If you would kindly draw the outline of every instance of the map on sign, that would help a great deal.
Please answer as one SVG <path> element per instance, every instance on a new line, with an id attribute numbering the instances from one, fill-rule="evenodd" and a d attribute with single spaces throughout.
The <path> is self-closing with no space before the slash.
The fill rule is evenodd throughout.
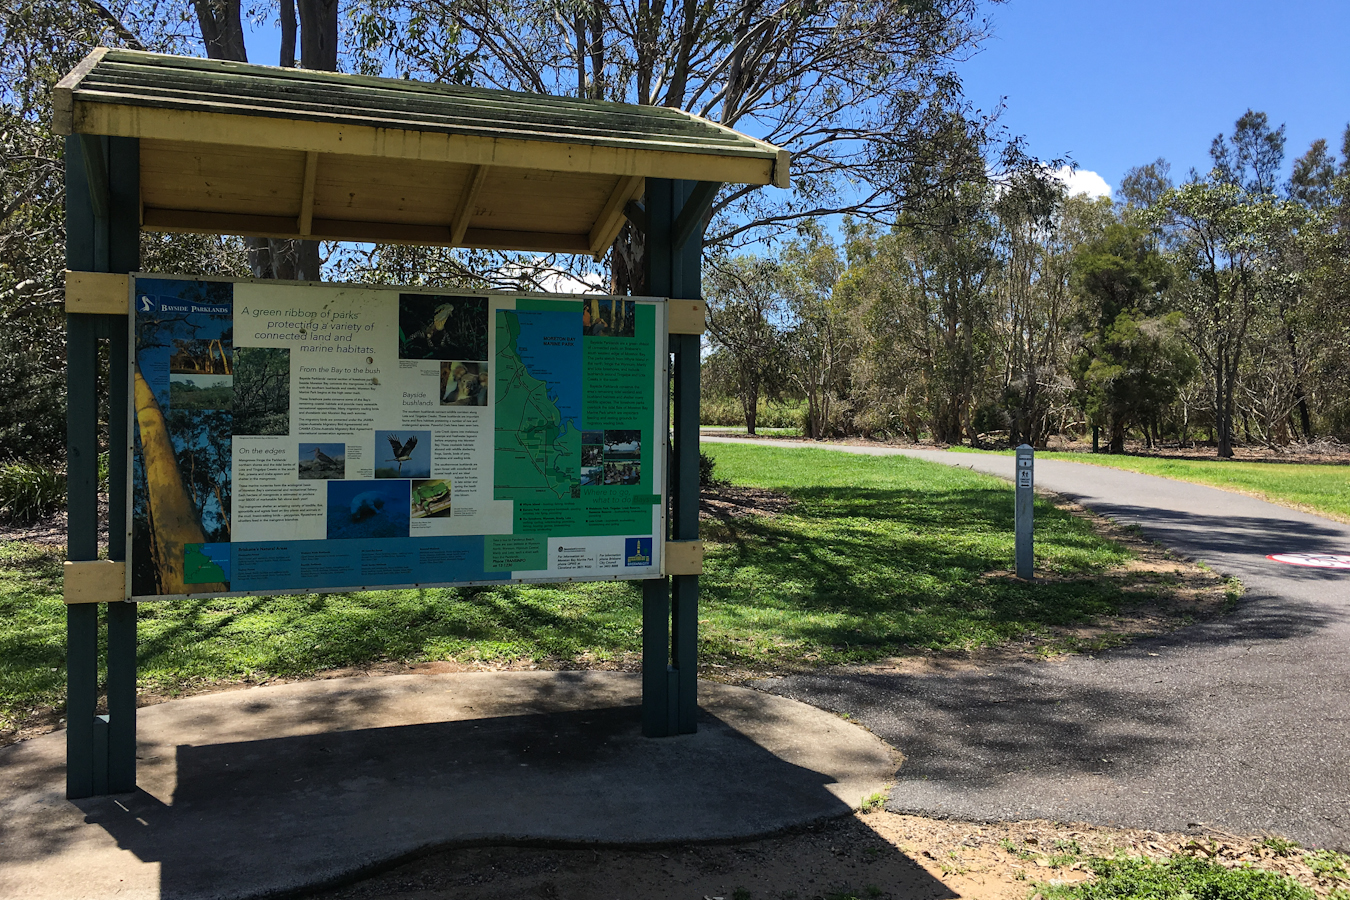
<path id="1" fill-rule="evenodd" d="M 228 544 L 206 544 L 185 544 L 184 581 L 190 584 L 225 582 L 229 580 L 230 548 Z"/>
<path id="2" fill-rule="evenodd" d="M 497 347 L 496 355 L 495 476 L 495 499 L 580 498 L 582 349 L 581 312 L 557 312 L 498 310 L 496 325 Z"/>
<path id="3" fill-rule="evenodd" d="M 137 438 L 131 466 L 129 593 L 133 598 L 189 597 L 513 582 L 650 578 L 661 573 L 669 377 L 665 301 L 622 297 L 443 294 L 374 287 L 136 276 L 129 301 L 135 351 L 130 373 Z"/>

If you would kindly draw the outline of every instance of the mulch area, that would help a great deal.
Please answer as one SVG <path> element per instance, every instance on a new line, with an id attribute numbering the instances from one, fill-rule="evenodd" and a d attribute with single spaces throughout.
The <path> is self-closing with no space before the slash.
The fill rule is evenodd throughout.
<path id="1" fill-rule="evenodd" d="M 63 509 L 32 523 L 22 523 L 0 520 L 0 542 L 19 541 L 49 546 L 66 546 L 68 518 L 66 511 Z M 99 525 L 98 538 L 100 548 L 106 548 L 108 541 L 108 504 L 106 495 L 100 495 L 98 506 Z"/>

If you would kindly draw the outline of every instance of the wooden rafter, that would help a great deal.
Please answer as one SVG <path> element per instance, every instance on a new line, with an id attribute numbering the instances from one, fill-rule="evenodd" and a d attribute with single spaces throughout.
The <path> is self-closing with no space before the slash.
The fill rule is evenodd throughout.
<path id="1" fill-rule="evenodd" d="M 459 200 L 450 226 L 451 244 L 456 247 L 462 242 L 470 221 L 474 214 L 475 205 L 490 168 L 485 165 L 479 165 L 474 167 Z"/>
<path id="2" fill-rule="evenodd" d="M 306 155 L 300 210 L 298 221 L 298 232 L 303 237 L 310 236 L 312 228 L 315 185 L 317 173 L 319 153 L 310 150 Z"/>
<path id="3" fill-rule="evenodd" d="M 624 210 L 627 203 L 641 194 L 645 179 L 638 176 L 621 177 L 588 235 L 590 253 L 598 260 L 617 237 L 625 218 Z"/>

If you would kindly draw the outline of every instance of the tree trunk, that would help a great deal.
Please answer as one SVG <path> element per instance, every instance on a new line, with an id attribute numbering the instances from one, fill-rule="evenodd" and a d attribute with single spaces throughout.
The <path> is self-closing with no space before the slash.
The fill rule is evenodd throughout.
<path id="1" fill-rule="evenodd" d="M 295 0 L 280 0 L 280 19 L 281 35 L 279 61 L 280 67 L 294 68 L 296 64 L 296 58 L 295 54 L 297 26 Z"/>
<path id="2" fill-rule="evenodd" d="M 1286 325 L 1286 339 L 1289 348 L 1294 385 L 1294 394 L 1299 415 L 1299 422 L 1304 441 L 1311 441 L 1313 437 L 1310 413 L 1302 377 L 1303 373 L 1303 368 L 1300 362 L 1296 336 L 1292 326 Z"/>
<path id="3" fill-rule="evenodd" d="M 1225 362 L 1222 358 L 1216 377 L 1216 408 L 1215 413 L 1217 437 L 1217 448 L 1216 455 L 1220 458 L 1230 458 L 1234 457 L 1232 436 L 1233 427 L 1232 388 L 1226 368 Z"/>
<path id="4" fill-rule="evenodd" d="M 193 0 L 193 5 L 198 21 L 202 39 L 209 58 L 242 62 L 247 62 L 239 0 Z"/>
<path id="5" fill-rule="evenodd" d="M 207 542 L 197 512 L 184 486 L 162 410 L 137 364 L 134 379 L 135 406 L 141 444 L 155 551 L 154 566 L 160 592 L 165 594 L 198 593 L 219 593 L 229 589 L 220 583 L 186 585 L 184 579 L 184 553 L 186 544 Z"/>
<path id="6" fill-rule="evenodd" d="M 1123 423 L 1113 420 L 1110 424 L 1110 433 L 1108 449 L 1108 454 L 1123 454 L 1125 451 L 1125 429 Z"/>
<path id="7" fill-rule="evenodd" d="M 299 0 L 298 7 L 301 37 L 301 64 L 303 68 L 325 71 L 336 71 L 338 44 L 338 0 Z"/>

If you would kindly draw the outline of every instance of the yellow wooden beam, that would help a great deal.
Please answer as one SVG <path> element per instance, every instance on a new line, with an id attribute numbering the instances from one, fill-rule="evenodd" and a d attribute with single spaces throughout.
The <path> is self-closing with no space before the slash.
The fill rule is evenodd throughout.
<path id="1" fill-rule="evenodd" d="M 130 306 L 130 291 L 129 276 L 125 274 L 77 271 L 69 271 L 65 271 L 65 304 L 67 313 L 128 315 Z"/>
<path id="2" fill-rule="evenodd" d="M 550 252 L 584 253 L 588 252 L 587 236 L 583 234 L 562 234 L 475 228 L 470 228 L 466 232 L 461 246 L 473 249 L 490 249 Z"/>
<path id="3" fill-rule="evenodd" d="M 706 330 L 706 304 L 701 300 L 677 300 L 673 299 L 668 301 L 668 333 L 673 334 L 703 334 Z"/>
<path id="4" fill-rule="evenodd" d="M 450 228 L 452 246 L 458 246 L 463 240 L 470 221 L 474 214 L 476 201 L 488 174 L 489 167 L 485 165 L 478 165 L 474 167 L 456 207 Z"/>
<path id="5" fill-rule="evenodd" d="M 602 210 L 588 236 L 590 251 L 597 261 L 602 257 L 606 249 L 614 242 L 625 221 L 624 209 L 627 203 L 642 193 L 646 181 L 640 176 L 627 176 L 620 178 Z"/>
<path id="6" fill-rule="evenodd" d="M 67 562 L 63 564 L 63 591 L 65 604 L 103 603 L 124 601 L 127 597 L 126 578 L 126 563 L 122 561 L 102 560 Z"/>
<path id="7" fill-rule="evenodd" d="M 300 211 L 298 222 L 298 231 L 301 236 L 306 237 L 310 236 L 312 228 L 315 187 L 319 154 L 315 151 L 307 151 L 303 181 Z"/>
<path id="8" fill-rule="evenodd" d="M 790 171 L 791 153 L 786 150 L 778 149 L 773 169 L 772 183 L 777 187 L 785 189 L 790 188 Z"/>
<path id="9" fill-rule="evenodd" d="M 700 539 L 690 541 L 667 541 L 664 545 L 662 563 L 663 575 L 702 575 L 704 555 L 704 544 Z"/>
<path id="10" fill-rule="evenodd" d="M 390 125 L 365 125 L 278 118 L 271 115 L 232 114 L 201 110 L 168 109 L 112 102 L 89 102 L 73 97 L 69 132 L 198 143 L 333 153 L 389 159 L 409 159 L 553 171 L 667 178 L 742 184 L 773 184 L 778 158 L 710 148 L 699 151 L 653 148 L 650 141 L 630 146 L 597 146 L 547 139 L 547 134 L 531 139 L 412 130 Z"/>
<path id="11" fill-rule="evenodd" d="M 52 91 L 52 127 L 55 134 L 66 135 L 75 133 L 73 118 L 73 89 L 93 70 L 109 51 L 108 47 L 97 47 L 86 56 L 75 68 L 59 81 Z"/>
<path id="12" fill-rule="evenodd" d="M 297 221 L 294 217 L 181 210 L 146 207 L 144 215 L 145 230 L 164 232 L 218 234 L 294 239 L 301 237 L 297 230 Z M 309 238 L 321 240 L 372 242 L 434 246 L 452 246 L 450 231 L 448 226 L 356 221 L 314 218 Z M 469 248 L 577 253 L 588 253 L 587 236 L 582 234 L 536 232 L 469 228 L 458 245 Z"/>

